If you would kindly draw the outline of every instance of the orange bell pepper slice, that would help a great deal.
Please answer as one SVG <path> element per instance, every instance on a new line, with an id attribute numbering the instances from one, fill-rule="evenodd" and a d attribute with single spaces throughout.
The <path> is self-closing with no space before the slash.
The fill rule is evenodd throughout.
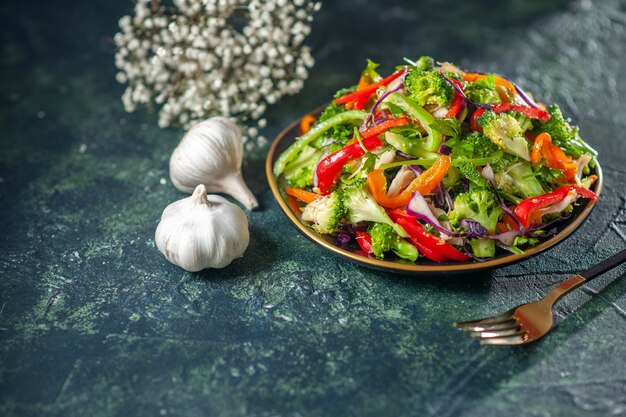
<path id="1" fill-rule="evenodd" d="M 287 186 L 285 189 L 286 194 L 294 197 L 308 204 L 323 197 L 321 195 L 301 189 L 291 187 Z"/>
<path id="2" fill-rule="evenodd" d="M 546 147 L 546 141 L 551 142 L 551 136 L 545 132 L 541 133 L 535 137 L 531 152 L 530 162 L 535 165 L 539 164 L 543 158 L 544 152 L 544 147 Z"/>
<path id="3" fill-rule="evenodd" d="M 368 82 L 367 77 L 361 76 L 358 83 L 356 91 L 361 91 L 369 87 L 371 84 Z"/>
<path id="4" fill-rule="evenodd" d="M 543 158 L 546 160 L 546 165 L 551 168 L 558 169 L 563 171 L 563 175 L 567 181 L 574 179 L 578 169 L 578 165 L 568 157 L 561 148 L 553 144 L 551 137 L 548 133 L 543 132 L 535 138 L 531 153 L 531 163 L 535 164 L 539 164 Z"/>
<path id="5" fill-rule="evenodd" d="M 441 155 L 433 165 L 416 178 L 399 194 L 393 197 L 388 197 L 386 189 L 386 178 L 381 170 L 373 170 L 368 175 L 367 184 L 371 194 L 380 205 L 386 208 L 396 208 L 406 206 L 412 197 L 413 193 L 417 191 L 424 195 L 432 192 L 443 179 L 449 168 L 451 163 L 450 157 L 446 155 Z"/>
<path id="6" fill-rule="evenodd" d="M 308 114 L 303 117 L 302 118 L 300 122 L 300 133 L 303 134 L 307 133 L 315 123 L 318 120 L 313 116 L 309 114 Z"/>

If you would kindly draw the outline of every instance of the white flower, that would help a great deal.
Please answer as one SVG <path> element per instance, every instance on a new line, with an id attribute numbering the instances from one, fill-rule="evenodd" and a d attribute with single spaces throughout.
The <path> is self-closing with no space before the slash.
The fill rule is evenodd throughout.
<path id="1" fill-rule="evenodd" d="M 240 122 L 256 120 L 258 128 L 265 128 L 265 119 L 258 120 L 263 114 L 268 104 L 272 104 L 286 94 L 295 94 L 300 90 L 314 61 L 308 47 L 301 44 L 309 33 L 312 15 L 322 5 L 316 0 L 173 0 L 174 7 L 163 6 L 157 1 L 137 0 L 134 16 L 123 16 L 119 22 L 121 31 L 113 37 L 118 49 L 114 61 L 120 71 L 116 76 L 118 82 L 128 84 L 122 99 L 126 111 L 134 111 L 139 103 L 159 108 L 159 127 L 176 126 L 186 128 L 206 118 L 219 115 L 238 118 Z M 253 149 L 255 145 L 264 146 L 266 139 L 259 135 L 257 127 L 250 126 L 246 131 L 251 140 L 246 145 L 246 149 Z"/>

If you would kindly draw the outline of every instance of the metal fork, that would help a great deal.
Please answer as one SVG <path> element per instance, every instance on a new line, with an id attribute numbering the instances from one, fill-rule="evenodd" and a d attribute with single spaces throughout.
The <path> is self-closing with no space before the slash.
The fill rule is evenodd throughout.
<path id="1" fill-rule="evenodd" d="M 463 331 L 470 332 L 473 337 L 481 338 L 481 344 L 500 345 L 516 345 L 529 343 L 538 340 L 550 331 L 553 325 L 553 318 L 552 309 L 555 303 L 566 294 L 603 273 L 617 266 L 626 261 L 626 249 L 625 249 L 585 271 L 573 276 L 559 284 L 543 298 L 537 301 L 520 305 L 498 315 L 478 320 L 454 323 L 453 325 Z"/>

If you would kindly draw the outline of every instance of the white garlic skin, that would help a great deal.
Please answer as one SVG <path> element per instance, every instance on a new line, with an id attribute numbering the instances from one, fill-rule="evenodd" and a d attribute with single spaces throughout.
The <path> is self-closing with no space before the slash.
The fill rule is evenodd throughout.
<path id="1" fill-rule="evenodd" d="M 222 268 L 230 264 L 233 260 L 242 256 L 249 243 L 248 221 L 245 212 L 238 206 L 229 202 L 225 198 L 215 195 L 207 195 L 206 188 L 203 184 L 197 186 L 194 192 L 191 196 L 170 204 L 163 212 L 155 233 L 155 242 L 161 253 L 172 263 L 190 272 L 195 272 L 208 268 Z"/>
<path id="2" fill-rule="evenodd" d="M 223 117 L 214 117 L 195 125 L 188 131 L 174 151 L 170 159 L 170 178 L 175 187 L 184 192 L 191 193 L 200 184 L 205 185 L 208 192 L 226 193 L 236 199 L 248 209 L 252 210 L 258 206 L 258 202 L 243 180 L 241 169 L 243 158 L 243 140 L 238 127 L 233 121 Z"/>

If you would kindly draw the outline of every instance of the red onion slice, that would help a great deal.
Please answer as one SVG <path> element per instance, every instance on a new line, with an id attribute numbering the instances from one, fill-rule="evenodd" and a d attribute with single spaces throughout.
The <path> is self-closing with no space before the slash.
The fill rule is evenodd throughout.
<path id="1" fill-rule="evenodd" d="M 452 149 L 450 146 L 443 144 L 441 144 L 438 149 L 437 152 L 443 155 L 450 155 Z"/>
<path id="2" fill-rule="evenodd" d="M 435 217 L 423 196 L 422 196 L 420 192 L 414 192 L 411 199 L 408 204 L 406 208 L 406 212 L 411 215 L 415 216 L 420 214 L 428 218 L 430 224 L 435 226 L 442 227 L 437 218 Z"/>

